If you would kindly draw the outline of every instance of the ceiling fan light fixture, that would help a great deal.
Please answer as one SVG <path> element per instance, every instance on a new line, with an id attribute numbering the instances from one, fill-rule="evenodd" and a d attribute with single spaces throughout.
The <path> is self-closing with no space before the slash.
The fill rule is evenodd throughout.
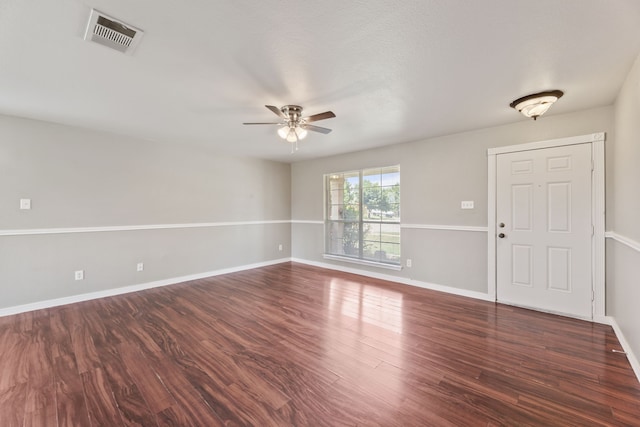
<path id="1" fill-rule="evenodd" d="M 282 127 L 277 130 L 278 134 L 281 138 L 287 140 L 285 141 L 292 143 L 304 139 L 308 135 L 308 131 L 296 125 L 288 125 Z"/>
<path id="2" fill-rule="evenodd" d="M 298 141 L 298 137 L 296 133 L 295 128 L 291 127 L 293 128 L 290 128 L 287 134 L 286 139 L 287 142 L 293 143 Z"/>
<path id="3" fill-rule="evenodd" d="M 279 128 L 277 132 L 279 136 L 283 139 L 286 139 L 289 132 L 289 128 L 288 126 L 284 126 L 280 128 Z"/>
<path id="4" fill-rule="evenodd" d="M 552 90 L 529 95 L 520 98 L 510 103 L 510 107 L 514 108 L 526 117 L 536 119 L 547 111 L 564 93 L 560 90 Z"/>
<path id="5" fill-rule="evenodd" d="M 300 141 L 301 140 L 307 137 L 308 132 L 306 129 L 299 127 L 297 127 L 296 130 L 297 137 Z"/>

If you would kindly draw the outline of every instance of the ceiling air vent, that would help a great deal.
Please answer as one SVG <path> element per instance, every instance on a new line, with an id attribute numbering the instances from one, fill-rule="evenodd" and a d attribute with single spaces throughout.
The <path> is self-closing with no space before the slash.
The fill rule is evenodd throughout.
<path id="1" fill-rule="evenodd" d="M 95 42 L 127 54 L 131 54 L 142 37 L 143 32 L 123 22 L 108 16 L 92 8 L 84 39 Z"/>

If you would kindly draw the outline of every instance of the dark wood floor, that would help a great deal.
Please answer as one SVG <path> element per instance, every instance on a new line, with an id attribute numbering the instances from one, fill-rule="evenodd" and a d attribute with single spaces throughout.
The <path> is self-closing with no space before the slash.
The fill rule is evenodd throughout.
<path id="1" fill-rule="evenodd" d="M 0 426 L 241 426 L 363 426 L 640 425 L 640 386 L 625 357 L 610 350 L 621 348 L 610 327 L 525 310 L 297 264 L 284 264 L 126 295 L 0 318 Z"/>

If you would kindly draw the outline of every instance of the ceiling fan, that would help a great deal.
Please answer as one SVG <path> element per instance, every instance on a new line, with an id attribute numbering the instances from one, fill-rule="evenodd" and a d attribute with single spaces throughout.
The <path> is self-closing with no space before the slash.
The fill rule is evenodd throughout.
<path id="1" fill-rule="evenodd" d="M 278 134 L 281 138 L 292 144 L 292 153 L 298 149 L 298 141 L 304 139 L 307 135 L 308 131 L 312 131 L 327 134 L 333 131 L 328 128 L 311 125 L 309 123 L 331 118 L 336 117 L 334 113 L 329 111 L 305 117 L 302 117 L 303 107 L 296 105 L 286 105 L 280 108 L 270 105 L 264 105 L 283 120 L 276 122 L 258 122 L 242 123 L 245 125 L 279 125 Z"/>

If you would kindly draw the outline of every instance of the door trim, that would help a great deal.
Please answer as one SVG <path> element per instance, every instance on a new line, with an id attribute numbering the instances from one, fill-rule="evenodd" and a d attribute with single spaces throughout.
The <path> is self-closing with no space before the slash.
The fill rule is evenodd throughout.
<path id="1" fill-rule="evenodd" d="M 497 169 L 497 155 L 501 154 L 581 144 L 590 144 L 592 151 L 592 218 L 594 230 L 592 238 L 592 287 L 593 293 L 592 320 L 601 323 L 606 323 L 605 301 L 605 160 L 605 132 L 596 133 L 572 137 L 500 147 L 487 149 L 488 163 L 488 270 L 488 296 L 492 301 L 497 301 L 497 268 L 496 237 Z"/>

